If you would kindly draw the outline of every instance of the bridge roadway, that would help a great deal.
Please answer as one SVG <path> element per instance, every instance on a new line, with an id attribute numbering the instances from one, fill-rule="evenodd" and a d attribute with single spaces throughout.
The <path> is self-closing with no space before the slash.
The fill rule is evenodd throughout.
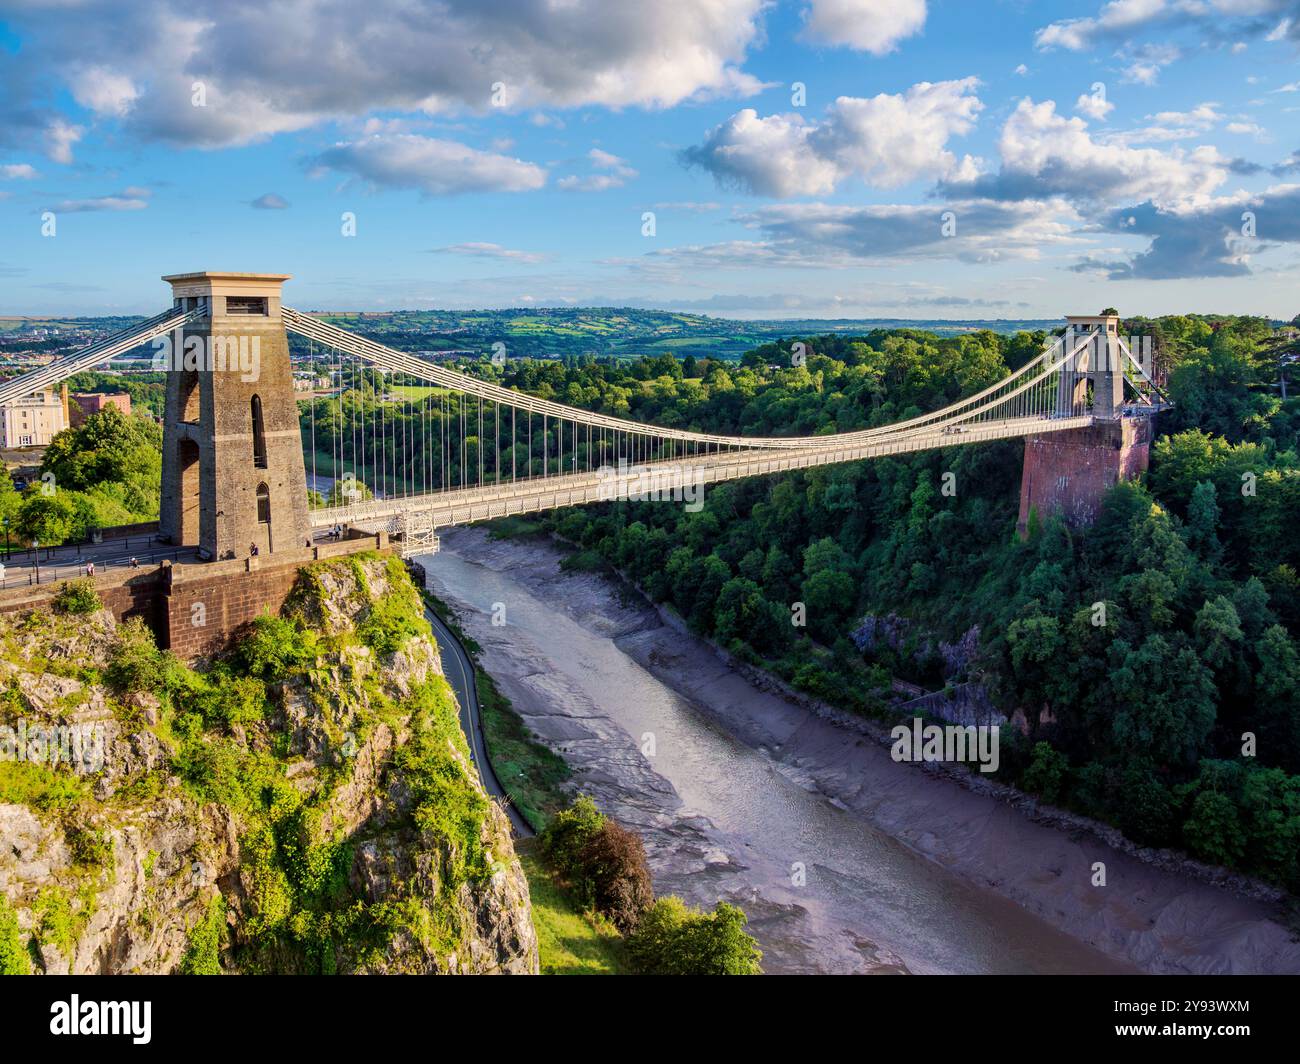
<path id="1" fill-rule="evenodd" d="M 831 442 L 824 448 L 809 447 L 799 450 L 747 450 L 724 452 L 599 471 L 586 471 L 433 493 L 367 500 L 355 504 L 311 510 L 310 518 L 315 529 L 346 525 L 370 531 L 402 532 L 402 515 L 418 518 L 420 527 L 430 530 L 521 514 L 634 497 L 662 498 L 704 484 L 830 464 L 1091 426 L 1095 422 L 1091 415 L 1066 417 L 1038 416 L 923 429 L 882 438 Z"/>

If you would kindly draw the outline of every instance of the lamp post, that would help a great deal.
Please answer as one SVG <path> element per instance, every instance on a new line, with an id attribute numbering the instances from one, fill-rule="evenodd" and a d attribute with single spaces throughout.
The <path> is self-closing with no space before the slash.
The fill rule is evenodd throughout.
<path id="1" fill-rule="evenodd" d="M 39 541 L 33 538 L 32 543 L 33 554 L 35 561 L 35 570 L 36 584 L 40 585 L 39 551 Z"/>

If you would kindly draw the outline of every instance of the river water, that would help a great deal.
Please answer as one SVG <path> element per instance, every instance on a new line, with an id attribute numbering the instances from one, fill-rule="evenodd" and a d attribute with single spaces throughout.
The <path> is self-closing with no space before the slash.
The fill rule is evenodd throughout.
<path id="1" fill-rule="evenodd" d="M 664 683 L 618 644 L 642 630 L 640 611 L 619 604 L 611 584 L 609 604 L 591 602 L 591 578 L 539 571 L 535 547 L 487 542 L 460 534 L 447 537 L 441 554 L 424 559 L 431 589 L 455 608 L 470 635 L 485 648 L 486 666 L 535 728 L 563 748 L 581 781 L 606 809 L 646 832 L 658 891 L 681 893 L 699 905 L 727 897 L 747 908 L 769 971 L 1090 972 L 1120 970 L 1120 966 L 988 890 L 981 890 L 914 853 L 852 813 L 779 773 L 767 752 L 751 748 L 721 729 L 695 704 Z M 578 617 L 556 606 L 567 582 Z M 652 756 L 643 754 L 652 736 Z"/>

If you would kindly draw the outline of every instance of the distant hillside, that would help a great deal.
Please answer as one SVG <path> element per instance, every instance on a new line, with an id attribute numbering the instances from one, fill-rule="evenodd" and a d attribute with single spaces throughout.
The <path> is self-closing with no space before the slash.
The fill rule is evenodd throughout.
<path id="1" fill-rule="evenodd" d="M 1002 333 L 1053 327 L 1059 322 L 1034 320 L 962 321 L 890 319 L 822 319 L 743 321 L 681 313 L 621 308 L 567 308 L 472 311 L 317 312 L 342 327 L 355 329 L 392 346 L 408 350 L 491 352 L 493 343 L 505 343 L 508 356 L 546 358 L 588 355 L 635 356 L 666 353 L 733 359 L 762 344 L 790 336 L 836 332 L 865 333 L 873 329 L 911 327 L 947 335 L 987 328 Z"/>

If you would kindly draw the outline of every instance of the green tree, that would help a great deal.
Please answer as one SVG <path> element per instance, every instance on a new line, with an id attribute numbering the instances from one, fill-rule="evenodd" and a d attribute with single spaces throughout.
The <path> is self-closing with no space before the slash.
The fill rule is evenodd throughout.
<path id="1" fill-rule="evenodd" d="M 1053 749 L 1051 745 L 1045 742 L 1035 743 L 1032 759 L 1021 780 L 1022 786 L 1027 790 L 1040 796 L 1044 802 L 1057 803 L 1063 793 L 1069 770 L 1069 762 L 1065 755 Z"/>
<path id="2" fill-rule="evenodd" d="M 605 822 L 605 818 L 589 795 L 579 795 L 570 807 L 557 813 L 541 834 L 539 840 L 542 854 L 562 878 L 572 882 L 580 878 L 583 869 L 582 854 Z"/>
<path id="3" fill-rule="evenodd" d="M 830 569 L 821 569 L 803 583 L 801 594 L 807 609 L 808 630 L 825 642 L 833 642 L 839 634 L 843 624 L 855 608 L 856 598 L 856 588 L 853 578 L 847 573 Z"/>
<path id="4" fill-rule="evenodd" d="M 689 907 L 677 897 L 659 898 L 644 914 L 636 930 L 628 939 L 629 954 L 641 972 L 656 975 L 746 975 L 761 974 L 761 952 L 745 928 L 747 920 L 743 910 L 721 901 L 711 913 L 704 913 Z"/>
<path id="5" fill-rule="evenodd" d="M 16 523 L 18 535 L 24 546 L 36 541 L 43 546 L 57 546 L 76 538 L 76 534 L 85 530 L 78 527 L 78 513 L 69 492 L 57 492 L 46 495 L 38 488 L 32 488 L 25 494 L 19 509 Z"/>
<path id="6" fill-rule="evenodd" d="M 1244 835 L 1236 806 L 1226 795 L 1209 790 L 1199 793 L 1193 801 L 1190 813 L 1183 827 L 1184 837 L 1189 848 L 1194 855 L 1211 863 L 1232 866 L 1238 865 L 1244 853 Z"/>
<path id="7" fill-rule="evenodd" d="M 639 836 L 606 817 L 582 849 L 579 860 L 583 886 L 576 892 L 624 932 L 636 927 L 645 911 L 654 901 L 653 888 L 643 843 Z"/>

